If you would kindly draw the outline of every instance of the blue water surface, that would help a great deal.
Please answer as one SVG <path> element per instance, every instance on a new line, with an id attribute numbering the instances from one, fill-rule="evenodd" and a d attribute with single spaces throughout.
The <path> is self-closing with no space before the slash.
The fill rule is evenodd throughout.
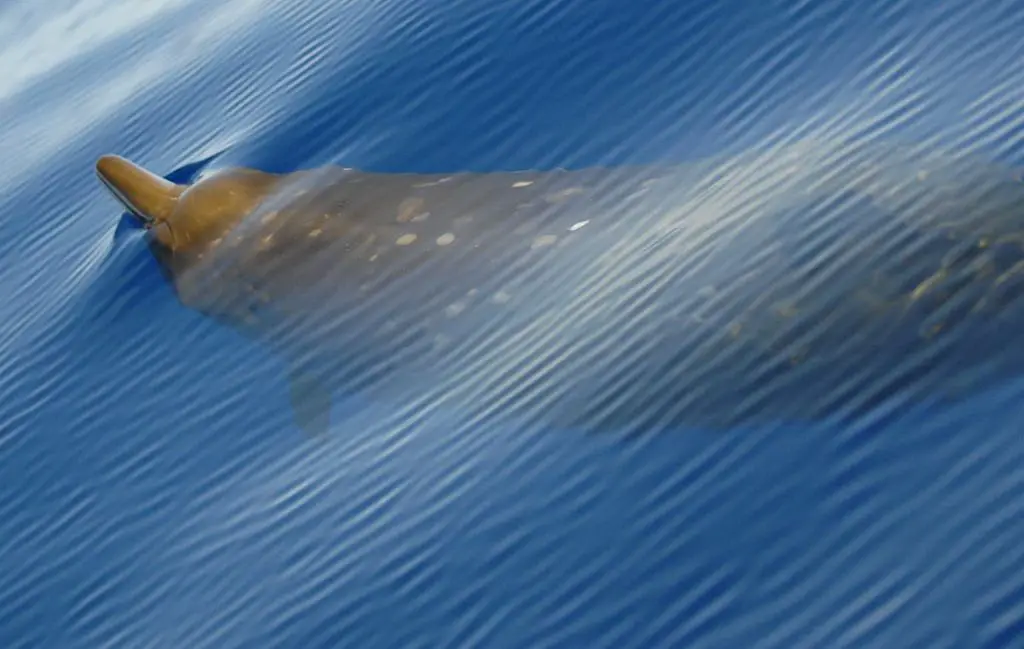
<path id="1" fill-rule="evenodd" d="M 330 162 L 379 171 L 447 172 L 687 161 L 820 133 L 940 142 L 1016 165 L 1024 163 L 1024 1 L 743 1 L 525 0 L 188 1 L 51 0 L 0 4 L 0 623 L 0 648 L 58 647 L 551 647 L 622 648 L 1024 647 L 1024 442 L 1020 386 L 1006 385 L 946 410 L 867 419 L 857 426 L 799 426 L 727 431 L 682 430 L 635 440 L 547 429 L 483 426 L 429 400 L 395 405 L 354 396 L 336 405 L 337 426 L 328 440 L 311 441 L 292 423 L 282 362 L 235 332 L 183 307 L 92 172 L 98 155 L 117 152 L 175 180 L 238 164 L 281 172 Z"/>

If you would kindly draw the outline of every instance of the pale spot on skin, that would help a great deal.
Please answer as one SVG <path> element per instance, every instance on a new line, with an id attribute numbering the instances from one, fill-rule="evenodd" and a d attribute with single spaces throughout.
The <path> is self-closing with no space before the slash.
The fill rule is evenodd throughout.
<path id="1" fill-rule="evenodd" d="M 425 212 L 418 214 L 411 219 L 412 222 L 421 222 L 426 220 L 430 216 L 430 212 Z"/>
<path id="2" fill-rule="evenodd" d="M 535 249 L 550 246 L 556 243 L 558 238 L 554 235 L 543 235 L 535 238 L 531 245 L 531 249 Z"/>
<path id="3" fill-rule="evenodd" d="M 583 193 L 583 187 L 572 187 L 549 195 L 545 197 L 545 200 L 550 203 L 557 203 L 565 200 L 579 194 Z"/>
<path id="4" fill-rule="evenodd" d="M 513 183 L 512 187 L 514 188 L 518 188 L 527 187 L 533 184 L 533 181 L 520 181 Z"/>
<path id="5" fill-rule="evenodd" d="M 491 301 L 496 304 L 505 304 L 509 302 L 512 296 L 503 291 L 499 291 L 491 297 Z"/>
<path id="6" fill-rule="evenodd" d="M 911 294 L 910 299 L 914 301 L 919 299 L 926 293 L 945 279 L 946 273 L 944 270 L 940 270 L 939 272 L 920 283 Z"/>
<path id="7" fill-rule="evenodd" d="M 349 254 L 356 256 L 365 256 L 374 255 L 380 251 L 379 249 L 374 250 L 375 246 L 374 245 L 377 239 L 377 235 L 373 233 L 367 233 L 363 239 L 353 246 L 347 246 L 346 249 Z"/>
<path id="8" fill-rule="evenodd" d="M 263 216 L 260 221 L 263 226 L 267 224 L 278 216 L 278 211 L 272 211 Z"/>
<path id="9" fill-rule="evenodd" d="M 775 308 L 776 313 L 785 318 L 790 318 L 797 315 L 798 311 L 794 303 L 789 302 L 777 304 Z"/>
<path id="10" fill-rule="evenodd" d="M 455 238 L 454 234 L 450 233 L 445 233 L 437 238 L 436 242 L 438 246 L 445 246 L 449 245 L 454 242 Z"/>
<path id="11" fill-rule="evenodd" d="M 452 318 L 456 317 L 464 311 L 466 307 L 465 303 L 460 302 L 456 302 L 446 307 L 444 312 L 447 317 Z"/>
<path id="12" fill-rule="evenodd" d="M 374 253 L 369 259 L 370 262 L 376 261 L 379 257 L 379 254 Z"/>
<path id="13" fill-rule="evenodd" d="M 921 337 L 925 339 L 930 339 L 941 333 L 944 328 L 944 323 L 940 322 L 924 328 L 919 332 Z"/>
<path id="14" fill-rule="evenodd" d="M 421 197 L 412 197 L 404 200 L 398 206 L 397 220 L 400 222 L 408 222 L 412 220 L 423 207 L 425 202 Z"/>
<path id="15" fill-rule="evenodd" d="M 591 220 L 583 220 L 585 221 L 578 222 L 569 227 L 569 231 L 576 231 L 586 226 Z"/>
<path id="16" fill-rule="evenodd" d="M 525 237 L 533 232 L 535 228 L 534 224 L 527 220 L 521 224 L 513 230 L 513 235 L 517 237 Z"/>
<path id="17" fill-rule="evenodd" d="M 1024 261 L 1018 262 L 1007 271 L 1000 275 L 995 281 L 995 285 L 1001 285 L 1010 280 L 1015 275 L 1021 274 L 1024 269 Z"/>
<path id="18" fill-rule="evenodd" d="M 259 247 L 260 250 L 265 250 L 270 247 L 273 241 L 273 234 L 265 236 L 261 239 Z"/>
<path id="19" fill-rule="evenodd" d="M 408 233 L 402 235 L 396 239 L 396 245 L 401 246 L 407 246 L 413 244 L 417 239 L 417 235 L 412 233 Z"/>
<path id="20" fill-rule="evenodd" d="M 928 173 L 927 172 L 922 170 L 918 172 L 916 177 L 918 181 L 923 181 L 927 179 Z"/>
<path id="21" fill-rule="evenodd" d="M 419 183 L 411 185 L 415 188 L 421 188 L 435 186 L 444 183 L 449 182 L 453 177 L 444 177 L 436 181 Z"/>
<path id="22" fill-rule="evenodd" d="M 321 228 L 316 228 L 311 231 L 308 236 L 312 238 L 318 237 L 322 232 Z"/>

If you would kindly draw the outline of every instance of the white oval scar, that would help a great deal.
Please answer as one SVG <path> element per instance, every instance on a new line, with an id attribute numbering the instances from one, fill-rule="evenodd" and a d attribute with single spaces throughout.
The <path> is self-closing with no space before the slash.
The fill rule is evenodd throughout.
<path id="1" fill-rule="evenodd" d="M 465 303 L 457 302 L 450 305 L 445 308 L 445 313 L 448 317 L 453 318 L 457 316 L 465 310 L 466 307 Z"/>
<path id="2" fill-rule="evenodd" d="M 568 229 L 571 231 L 576 231 L 582 228 L 588 224 L 590 221 L 589 219 L 587 220 L 581 221 L 574 224 Z"/>
<path id="3" fill-rule="evenodd" d="M 533 184 L 533 181 L 519 181 L 514 183 L 513 183 L 512 187 L 515 188 L 527 187 Z"/>
<path id="4" fill-rule="evenodd" d="M 316 238 L 315 237 L 319 236 L 322 232 L 323 231 L 319 228 L 318 228 L 311 230 L 308 236 Z"/>
<path id="5" fill-rule="evenodd" d="M 491 299 L 493 303 L 498 304 L 504 304 L 508 302 L 511 298 L 509 294 L 503 291 L 499 291 L 493 295 Z"/>
<path id="6" fill-rule="evenodd" d="M 548 246 L 552 245 L 557 242 L 557 237 L 553 235 L 543 235 L 535 238 L 531 244 L 531 248 L 534 249 Z"/>
<path id="7" fill-rule="evenodd" d="M 405 246 L 409 245 L 413 243 L 417 240 L 417 235 L 412 233 L 408 233 L 402 235 L 396 239 L 395 243 L 399 246 Z"/>
<path id="8" fill-rule="evenodd" d="M 436 240 L 437 245 L 441 246 L 445 246 L 449 245 L 454 242 L 455 238 L 454 234 L 450 233 L 446 233 L 439 236 Z"/>

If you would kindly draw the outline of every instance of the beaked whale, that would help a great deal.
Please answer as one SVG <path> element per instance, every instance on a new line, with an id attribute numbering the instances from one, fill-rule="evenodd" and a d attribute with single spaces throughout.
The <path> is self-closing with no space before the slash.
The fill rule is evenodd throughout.
<path id="1" fill-rule="evenodd" d="M 855 145 L 810 141 L 720 160 L 674 166 L 451 174 L 377 173 L 331 166 L 278 175 L 244 167 L 221 170 L 188 185 L 172 183 L 116 155 L 100 157 L 97 175 L 124 207 L 147 228 L 149 246 L 182 303 L 272 346 L 290 365 L 291 401 L 298 425 L 316 435 L 327 431 L 333 391 L 403 385 L 408 394 L 432 390 L 492 416 L 519 413 L 589 430 L 612 426 L 695 425 L 721 429 L 739 424 L 854 416 L 892 399 L 954 401 L 1018 373 L 1024 350 L 1024 185 L 1011 170 L 987 162 L 873 143 Z"/>

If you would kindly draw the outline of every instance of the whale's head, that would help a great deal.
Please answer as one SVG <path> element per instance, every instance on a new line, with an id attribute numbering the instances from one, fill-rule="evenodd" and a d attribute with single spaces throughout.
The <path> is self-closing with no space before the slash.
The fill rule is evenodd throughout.
<path id="1" fill-rule="evenodd" d="M 160 252 L 172 255 L 185 255 L 200 252 L 222 237 L 257 207 L 271 192 L 281 176 L 247 168 L 233 168 L 214 173 L 192 184 L 175 184 L 119 156 L 106 154 L 96 162 L 96 172 L 98 177 L 130 214 L 151 232 L 151 244 Z"/>

